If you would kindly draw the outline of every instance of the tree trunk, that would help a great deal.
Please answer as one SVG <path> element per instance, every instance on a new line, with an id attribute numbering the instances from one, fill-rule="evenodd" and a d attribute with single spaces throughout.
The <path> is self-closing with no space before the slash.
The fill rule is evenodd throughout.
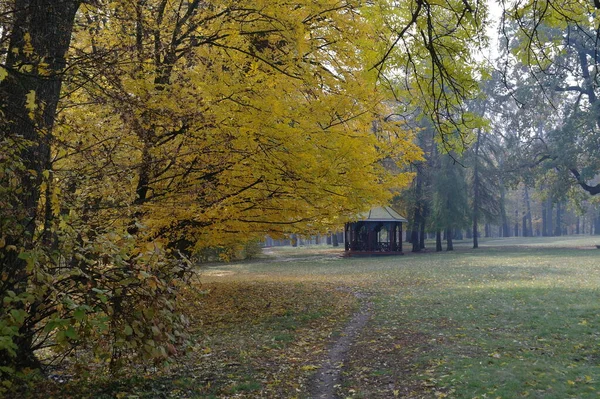
<path id="1" fill-rule="evenodd" d="M 425 246 L 426 234 L 425 234 L 426 214 L 426 210 L 421 216 L 420 228 L 419 241 L 419 248 L 424 250 Z"/>
<path id="2" fill-rule="evenodd" d="M 478 248 L 478 239 L 477 235 L 478 229 L 478 222 L 480 210 L 480 193 L 479 158 L 479 152 L 481 136 L 481 129 L 478 129 L 477 138 L 475 145 L 475 161 L 473 175 L 473 203 L 472 220 L 473 218 L 472 230 L 473 248 Z"/>
<path id="3" fill-rule="evenodd" d="M 420 224 L 416 221 L 421 219 L 420 218 L 420 211 L 417 209 L 415 209 L 414 221 L 412 224 L 411 234 L 411 238 L 410 242 L 412 245 L 412 252 L 419 252 L 421 248 L 420 249 L 419 236 L 419 230 L 418 228 Z"/>
<path id="4" fill-rule="evenodd" d="M 423 181 L 422 171 L 423 165 L 418 163 L 416 167 L 417 171 L 415 182 L 415 197 L 414 213 L 413 220 L 411 226 L 411 234 L 412 252 L 419 252 L 421 248 L 419 237 L 421 224 L 423 223 L 422 216 L 422 187 Z"/>
<path id="5" fill-rule="evenodd" d="M 553 219 L 552 213 L 553 207 L 552 199 L 548 198 L 546 207 L 546 211 L 547 215 L 546 214 L 547 222 L 547 236 L 553 236 L 554 234 Z"/>
<path id="6" fill-rule="evenodd" d="M 557 236 L 561 236 L 562 234 L 562 219 L 561 202 L 557 202 L 556 215 L 556 222 L 554 235 Z"/>
<path id="7" fill-rule="evenodd" d="M 532 216 L 530 200 L 528 187 L 525 185 L 524 192 L 524 198 L 526 209 L 526 213 L 524 217 L 523 230 L 524 231 L 523 236 L 533 236 L 533 231 Z"/>
<path id="8" fill-rule="evenodd" d="M 9 45 L 5 57 L 5 68 L 1 69 L 8 74 L 0 83 L 0 139 L 15 143 L 19 140 L 27 140 L 21 151 L 17 154 L 18 160 L 23 166 L 19 184 L 21 191 L 14 193 L 10 214 L 6 216 L 18 223 L 16 234 L 4 236 L 5 242 L 0 251 L 0 269 L 4 277 L 0 287 L 0 299 L 9 290 L 18 295 L 28 290 L 29 276 L 25 261 L 17 256 L 19 252 L 7 249 L 12 246 L 27 251 L 34 247 L 36 239 L 36 226 L 38 222 L 44 223 L 38 210 L 44 171 L 51 169 L 50 146 L 56 110 L 60 95 L 63 72 L 66 66 L 65 56 L 70 43 L 75 14 L 79 5 L 79 0 L 14 0 L 14 24 L 9 34 Z M 13 366 L 19 369 L 28 367 L 37 369 L 40 365 L 33 352 L 33 340 L 36 320 L 35 309 L 40 305 L 34 301 L 28 307 L 29 315 L 19 329 L 19 335 L 12 339 L 17 346 L 16 357 L 11 356 L 4 350 L 0 350 L 0 366 Z M 0 301 L 0 320 L 5 317 L 6 308 Z M 31 67 L 24 74 L 22 66 Z M 6 183 L 0 179 L 3 188 Z M 0 209 L 3 214 L 5 209 Z"/>
<path id="9" fill-rule="evenodd" d="M 510 235 L 509 223 L 506 211 L 506 196 L 503 179 L 501 176 L 500 181 L 500 209 L 502 228 L 500 236 L 503 237 L 509 237 Z"/>
<path id="10" fill-rule="evenodd" d="M 452 235 L 453 237 L 453 232 L 451 228 L 447 228 L 446 231 L 446 239 L 447 243 L 446 250 L 449 251 L 453 251 L 453 240 Z"/>
<path id="11" fill-rule="evenodd" d="M 542 236 L 547 236 L 547 224 L 548 226 L 547 219 L 547 214 L 546 203 L 544 200 L 542 203 Z"/>
<path id="12" fill-rule="evenodd" d="M 436 232 L 436 252 L 439 252 L 443 250 L 442 245 L 442 235 L 441 230 L 438 229 Z"/>
<path id="13" fill-rule="evenodd" d="M 337 247 L 339 246 L 338 233 L 333 233 L 331 236 L 331 243 L 333 247 Z"/>

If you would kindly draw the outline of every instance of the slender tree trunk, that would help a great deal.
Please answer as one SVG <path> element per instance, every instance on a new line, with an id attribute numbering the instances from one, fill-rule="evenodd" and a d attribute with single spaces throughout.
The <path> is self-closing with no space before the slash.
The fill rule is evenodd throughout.
<path id="1" fill-rule="evenodd" d="M 426 215 L 426 211 L 425 209 L 421 216 L 420 228 L 419 241 L 419 248 L 424 250 L 425 246 L 426 234 L 425 235 Z"/>
<path id="2" fill-rule="evenodd" d="M 333 248 L 334 247 L 338 247 L 339 245 L 338 233 L 336 232 L 334 232 L 331 236 L 331 240 Z"/>
<path id="3" fill-rule="evenodd" d="M 439 252 L 443 250 L 442 245 L 442 234 L 440 229 L 436 230 L 436 252 Z"/>
<path id="4" fill-rule="evenodd" d="M 554 236 L 553 217 L 552 215 L 553 207 L 552 199 L 548 198 L 547 203 L 546 209 L 547 217 L 547 236 Z"/>
<path id="5" fill-rule="evenodd" d="M 423 164 L 417 164 L 416 168 L 417 172 L 415 180 L 415 201 L 414 214 L 413 221 L 411 225 L 411 234 L 412 252 L 418 252 L 422 249 L 419 240 L 420 228 L 422 221 L 422 196 L 423 174 Z"/>
<path id="6" fill-rule="evenodd" d="M 509 223 L 506 210 L 506 194 L 504 186 L 503 178 L 501 176 L 500 181 L 500 212 L 502 227 L 500 235 L 502 237 L 509 237 L 510 235 Z M 501 164 L 502 166 L 502 161 Z"/>
<path id="7" fill-rule="evenodd" d="M 533 236 L 533 229 L 532 216 L 530 199 L 528 187 L 526 186 L 525 185 L 524 192 L 524 197 L 526 209 L 526 214 L 524 219 L 528 223 L 523 223 L 524 229 L 524 231 L 528 231 L 526 236 Z M 525 228 L 526 224 L 527 224 L 527 228 Z M 525 237 L 525 232 L 524 235 Z"/>
<path id="8" fill-rule="evenodd" d="M 479 152 L 481 136 L 481 129 L 478 129 L 477 138 L 475 145 L 475 150 L 474 152 L 475 160 L 473 176 L 473 201 L 472 220 L 473 218 L 472 230 L 473 248 L 478 248 L 478 236 L 477 238 L 479 216 L 480 212 L 480 191 L 479 160 Z"/>
<path id="9" fill-rule="evenodd" d="M 517 237 L 519 236 L 519 219 L 518 210 L 515 210 L 515 219 L 516 219 L 514 227 L 514 236 Z"/>

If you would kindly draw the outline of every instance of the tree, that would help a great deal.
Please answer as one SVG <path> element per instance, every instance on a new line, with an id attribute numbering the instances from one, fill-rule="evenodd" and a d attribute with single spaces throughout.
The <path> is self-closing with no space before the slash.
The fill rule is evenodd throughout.
<path id="1" fill-rule="evenodd" d="M 463 145 L 464 134 L 451 141 L 448 132 L 463 124 L 465 134 L 482 123 L 462 108 L 461 101 L 478 91 L 470 46 L 480 33 L 485 12 L 459 1 L 440 5 L 417 1 L 404 8 L 385 0 L 364 4 L 358 1 L 232 2 L 158 0 L 90 2 L 80 8 L 80 1 L 12 0 L 1 15 L 2 35 L 8 35 L 0 65 L 2 172 L 2 206 L 0 342 L 2 372 L 39 365 L 34 351 L 49 344 L 61 355 L 80 346 L 88 346 L 116 367 L 123 354 L 136 354 L 144 360 L 164 359 L 185 337 L 185 317 L 178 316 L 175 303 L 189 264 L 182 251 L 232 247 L 270 231 L 275 234 L 325 231 L 363 209 L 391 198 L 391 190 L 407 185 L 412 174 L 386 172 L 382 160 L 396 162 L 401 169 L 420 157 L 412 129 L 390 117 L 387 101 L 393 97 L 412 111 L 422 109 L 432 118 L 447 148 Z"/>
<path id="2" fill-rule="evenodd" d="M 376 84 L 377 72 L 363 69 L 373 34 L 355 4 L 278 4 L 181 2 L 177 8 L 165 1 L 109 3 L 101 12 L 88 5 L 76 16 L 78 3 L 16 2 L 10 22 L 11 41 L 1 73 L 3 148 L 21 148 L 2 161 L 3 175 L 9 189 L 1 199 L 12 206 L 3 209 L 2 254 L 2 365 L 17 368 L 39 366 L 33 351 L 46 344 L 62 351 L 88 344 L 116 365 L 120 353 L 135 352 L 147 359 L 163 359 L 184 335 L 185 319 L 178 316 L 173 305 L 186 265 L 177 255 L 182 249 L 231 246 L 268 232 L 317 231 L 339 224 L 342 219 L 390 196 L 389 188 L 407 184 L 410 175 L 387 173 L 379 161 L 385 158 L 407 163 L 419 156 L 410 131 L 397 123 L 382 120 L 376 133 L 367 128 L 386 109 Z M 75 17 L 77 22 L 71 50 L 66 54 Z M 63 79 L 66 83 L 57 116 L 56 111 Z"/>
<path id="3" fill-rule="evenodd" d="M 452 156 L 443 153 L 440 157 L 440 168 L 434 176 L 433 185 L 432 220 L 436 227 L 436 230 L 444 230 L 447 242 L 447 250 L 453 250 L 452 238 L 455 231 L 468 226 L 470 220 L 469 213 L 470 213 L 467 195 L 468 190 L 465 175 L 464 167 L 456 162 L 456 153 Z"/>
<path id="4" fill-rule="evenodd" d="M 532 135 L 530 145 L 531 152 L 529 157 L 534 163 L 556 168 L 563 174 L 569 174 L 571 181 L 592 195 L 600 194 L 600 186 L 593 180 L 600 170 L 598 159 L 598 129 L 600 121 L 597 116 L 598 98 L 598 86 L 595 82 L 597 72 L 595 66 L 598 52 L 597 27 L 592 16 L 596 11 L 595 3 L 575 3 L 563 4 L 528 2 L 524 4 L 516 3 L 513 8 L 505 10 L 505 41 L 511 50 L 505 61 L 505 70 L 518 70 L 519 75 L 526 71 L 519 64 L 527 68 L 531 86 L 543 94 L 539 98 L 541 106 L 552 112 L 554 116 L 543 121 L 538 119 L 537 135 Z M 519 88 L 512 84 L 510 88 L 515 87 L 514 96 L 525 107 L 538 110 L 530 98 L 518 95 Z M 514 78 L 507 78 L 507 82 L 515 82 Z"/>

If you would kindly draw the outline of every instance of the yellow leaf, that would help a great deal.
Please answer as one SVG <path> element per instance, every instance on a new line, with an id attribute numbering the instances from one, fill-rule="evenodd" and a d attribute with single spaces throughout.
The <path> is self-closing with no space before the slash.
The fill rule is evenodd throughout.
<path id="1" fill-rule="evenodd" d="M 33 120 L 35 116 L 35 113 L 34 113 L 37 108 L 36 99 L 36 94 L 34 90 L 30 90 L 26 96 L 26 107 L 29 111 L 29 118 Z"/>

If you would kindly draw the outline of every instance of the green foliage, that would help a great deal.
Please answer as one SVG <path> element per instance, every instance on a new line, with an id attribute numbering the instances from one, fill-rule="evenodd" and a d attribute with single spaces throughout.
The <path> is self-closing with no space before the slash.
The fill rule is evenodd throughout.
<path id="1" fill-rule="evenodd" d="M 457 159 L 445 154 L 440 156 L 440 163 L 438 173 L 434 174 L 433 184 L 432 214 L 433 224 L 440 229 L 460 229 L 468 226 L 470 218 L 470 214 L 467 183 L 465 177 L 465 168 L 455 160 Z"/>
<path id="2" fill-rule="evenodd" d="M 517 101 L 521 106 L 513 107 L 507 143 L 517 164 L 536 168 L 528 177 L 547 180 L 547 189 L 557 200 L 566 197 L 570 187 L 577 184 L 591 195 L 600 194 L 600 187 L 595 179 L 600 169 L 598 161 L 599 123 L 597 112 L 599 90 L 595 81 L 597 77 L 596 56 L 598 52 L 596 9 L 593 2 L 519 2 L 506 9 L 505 36 L 504 75 L 501 80 L 508 86 L 501 91 Z"/>
<path id="3" fill-rule="evenodd" d="M 30 251 L 22 251 L 18 256 L 27 263 L 28 287 L 18 294 L 9 289 L 3 292 L 0 350 L 14 358 L 28 331 L 34 331 L 30 337 L 34 349 L 42 350 L 41 361 L 50 362 L 64 358 L 66 353 L 83 354 L 85 358 L 94 359 L 100 369 L 115 371 L 122 365 L 130 362 L 143 363 L 164 361 L 187 341 L 187 320 L 178 309 L 178 291 L 190 276 L 185 261 L 166 257 L 164 251 L 157 247 L 138 250 L 132 236 L 111 231 L 84 231 L 66 227 L 58 233 L 57 248 L 38 247 Z M 5 377 L 20 377 L 10 365 L 1 370 Z M 4 287 L 10 288 L 10 280 L 4 280 Z M 11 365 L 10 359 L 5 359 L 4 364 Z"/>

